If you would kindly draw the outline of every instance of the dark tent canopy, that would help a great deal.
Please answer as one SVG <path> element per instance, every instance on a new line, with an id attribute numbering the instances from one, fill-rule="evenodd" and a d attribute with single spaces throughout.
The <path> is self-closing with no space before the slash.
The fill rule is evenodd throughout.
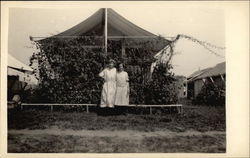
<path id="1" fill-rule="evenodd" d="M 65 31 L 54 36 L 34 41 L 39 49 L 39 53 L 37 53 L 39 66 L 39 73 L 41 80 L 41 84 L 46 92 L 49 91 L 52 93 L 45 94 L 49 101 L 57 102 L 86 103 L 98 103 L 100 100 L 100 93 L 102 85 L 102 80 L 98 77 L 99 71 L 105 67 L 110 58 L 118 62 L 123 62 L 126 70 L 130 77 L 129 76 L 131 94 L 130 103 L 145 103 L 144 91 L 150 82 L 151 75 L 150 70 L 152 62 L 154 62 L 154 55 L 171 42 L 159 36 L 153 34 L 141 28 L 130 22 L 111 9 L 107 8 L 102 8 L 85 20 L 77 25 Z"/>
<path id="2" fill-rule="evenodd" d="M 126 19 L 110 8 L 107 8 L 107 32 L 108 38 L 123 36 L 142 37 L 155 37 L 157 36 L 137 26 Z M 105 25 L 105 9 L 101 8 L 91 16 L 87 19 L 75 26 L 57 35 L 56 36 L 56 37 L 63 36 L 91 36 L 93 35 L 98 36 L 102 36 L 104 35 Z"/>
<path id="3" fill-rule="evenodd" d="M 63 38 L 76 38 L 80 37 L 85 39 L 92 38 L 96 39 L 94 43 L 85 42 L 85 47 L 105 48 L 106 52 L 114 52 L 114 45 L 119 45 L 121 52 L 121 54 L 125 54 L 126 49 L 135 48 L 145 47 L 145 45 L 151 48 L 154 54 L 163 48 L 171 42 L 166 39 L 149 32 L 132 23 L 126 19 L 110 8 L 101 8 L 88 18 L 82 22 L 67 30 L 56 35 L 44 39 L 38 40 L 39 43 L 45 41 L 56 38 L 62 39 Z"/>

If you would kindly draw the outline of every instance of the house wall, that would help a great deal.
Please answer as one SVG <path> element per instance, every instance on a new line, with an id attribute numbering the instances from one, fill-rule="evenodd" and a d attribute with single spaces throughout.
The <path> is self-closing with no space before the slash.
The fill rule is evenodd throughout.
<path id="1" fill-rule="evenodd" d="M 179 88 L 178 91 L 178 98 L 186 98 L 187 96 L 187 79 L 184 77 L 179 77 L 175 83 L 175 85 Z"/>
<path id="2" fill-rule="evenodd" d="M 198 97 L 197 96 L 200 92 L 204 84 L 204 83 L 201 79 L 199 80 L 194 81 L 194 97 Z"/>
<path id="3" fill-rule="evenodd" d="M 204 84 L 205 83 L 201 80 L 203 79 L 198 79 L 200 80 L 195 80 L 194 83 L 194 97 L 196 97 L 200 92 Z M 217 85 L 219 87 L 225 88 L 225 81 L 224 82 L 220 76 L 216 76 L 211 78 L 213 79 L 215 85 Z M 206 82 L 211 82 L 211 79 L 210 78 L 206 78 Z M 225 75 L 224 74 L 224 78 L 225 80 Z"/>

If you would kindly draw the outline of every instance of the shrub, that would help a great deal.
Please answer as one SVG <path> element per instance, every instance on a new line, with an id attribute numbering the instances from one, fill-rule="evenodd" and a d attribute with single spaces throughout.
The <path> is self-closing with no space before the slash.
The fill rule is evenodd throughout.
<path id="1" fill-rule="evenodd" d="M 210 82 L 208 82 L 202 87 L 201 91 L 193 101 L 194 104 L 198 104 L 215 105 L 225 105 L 225 89 L 223 87 L 219 86 L 216 85 Z"/>
<path id="2" fill-rule="evenodd" d="M 40 81 L 39 87 L 35 92 L 39 97 L 36 98 L 41 102 L 54 103 L 89 103 L 98 104 L 100 100 L 101 92 L 103 81 L 98 75 L 101 70 L 105 67 L 106 62 L 111 58 L 115 59 L 117 61 L 123 61 L 126 65 L 130 80 L 130 103 L 140 104 L 149 103 L 153 103 L 162 104 L 175 102 L 174 88 L 171 84 L 174 75 L 170 73 L 171 65 L 164 66 L 159 66 L 154 73 L 152 82 L 148 82 L 148 75 L 150 70 L 150 66 L 153 61 L 153 55 L 170 41 L 163 40 L 161 37 L 151 40 L 125 40 L 125 45 L 128 46 L 132 45 L 137 47 L 131 47 L 126 50 L 126 58 L 121 57 L 121 45 L 115 41 L 108 41 L 108 54 L 105 54 L 103 47 L 95 47 L 103 45 L 101 40 L 93 37 L 73 37 L 71 38 L 50 38 L 35 42 L 38 49 L 38 53 L 34 53 L 31 59 L 31 65 L 37 61 Z M 148 92 L 153 95 L 151 97 L 152 101 L 144 101 L 148 96 Z"/>
<path id="3" fill-rule="evenodd" d="M 144 93 L 145 97 L 145 103 L 148 104 L 159 104 L 157 105 L 165 104 L 169 104 L 176 103 L 178 100 L 178 89 L 177 85 L 174 84 L 176 80 L 174 77 L 174 74 L 169 70 L 173 67 L 170 65 L 165 65 L 161 64 L 157 66 L 152 75 L 152 80 L 148 83 Z"/>

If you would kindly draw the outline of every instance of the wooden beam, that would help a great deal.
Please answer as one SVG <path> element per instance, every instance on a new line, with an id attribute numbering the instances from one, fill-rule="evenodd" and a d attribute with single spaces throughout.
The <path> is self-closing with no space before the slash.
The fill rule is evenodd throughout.
<path id="1" fill-rule="evenodd" d="M 54 104 L 46 103 L 33 103 L 35 104 L 29 103 L 31 104 L 27 103 L 22 103 L 21 106 L 21 110 L 23 110 L 24 106 L 48 106 L 50 107 L 50 111 L 53 112 L 53 106 L 75 106 L 73 105 L 78 106 L 86 106 L 86 113 L 89 113 L 89 106 L 99 106 L 96 104 L 62 104 L 52 103 Z M 178 113 L 182 113 L 183 110 L 182 109 L 183 105 L 181 104 L 177 104 L 161 105 L 145 105 L 139 104 L 141 105 L 135 104 L 130 104 L 125 106 L 130 107 L 140 107 L 149 108 L 149 113 L 152 114 L 153 114 L 153 108 L 162 107 L 160 108 L 164 107 L 168 107 L 170 108 L 170 112 L 172 111 L 172 107 L 176 107 L 178 111 Z"/>
<path id="2" fill-rule="evenodd" d="M 222 74 L 220 74 L 221 79 L 225 82 L 225 80 Z"/>
<path id="3" fill-rule="evenodd" d="M 212 82 L 214 86 L 216 86 L 214 81 L 212 77 L 209 77 Z"/>
<path id="4" fill-rule="evenodd" d="M 30 40 L 32 41 L 36 41 L 33 39 L 41 39 L 52 38 L 50 39 L 55 38 L 56 40 L 56 38 L 60 39 L 61 38 L 76 38 L 80 37 L 84 38 L 88 38 L 92 37 L 97 38 L 103 38 L 103 36 L 43 36 L 45 37 L 39 36 L 35 36 L 37 37 L 29 36 L 31 37 Z M 133 39 L 137 38 L 140 39 L 153 38 L 157 38 L 157 36 L 107 36 L 108 39 Z"/>
<path id="5" fill-rule="evenodd" d="M 23 103 L 20 105 L 25 106 L 99 106 L 96 104 L 68 104 L 52 103 Z M 153 105 L 136 104 L 130 104 L 125 106 L 130 107 L 181 107 L 184 105 L 180 104 L 171 104 L 159 105 L 155 105 L 151 104 Z"/>
<path id="6" fill-rule="evenodd" d="M 105 26 L 104 30 L 105 28 L 104 32 L 105 46 L 105 52 L 107 55 L 107 41 L 108 37 L 106 36 L 108 36 L 107 23 L 107 17 L 108 19 L 107 15 L 108 16 L 107 12 L 107 8 L 105 8 Z"/>
<path id="7" fill-rule="evenodd" d="M 146 38 L 156 38 L 159 36 L 108 36 L 109 39 L 135 39 L 136 38 L 140 39 L 143 38 L 141 39 Z"/>
<path id="8" fill-rule="evenodd" d="M 212 77 L 209 77 L 212 82 L 213 84 L 214 82 L 214 81 Z"/>
<path id="9" fill-rule="evenodd" d="M 52 38 L 56 39 L 59 38 L 57 39 L 64 38 L 76 38 L 80 37 L 85 38 L 92 38 L 90 37 L 94 38 L 92 37 L 97 38 L 103 38 L 103 36 L 49 36 L 51 37 L 47 36 L 43 36 L 45 37 L 40 36 L 34 37 L 30 36 L 30 40 L 32 41 L 36 41 L 33 39 L 42 39 L 51 38 L 52 40 Z"/>
<path id="10" fill-rule="evenodd" d="M 97 104 L 63 104 L 57 103 L 59 104 L 55 103 L 23 103 L 20 105 L 27 106 L 52 106 L 50 105 L 57 106 L 97 106 Z"/>

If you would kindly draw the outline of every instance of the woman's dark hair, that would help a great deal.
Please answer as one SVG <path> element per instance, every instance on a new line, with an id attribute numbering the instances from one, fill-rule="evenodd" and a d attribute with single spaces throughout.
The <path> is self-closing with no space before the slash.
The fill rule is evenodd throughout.
<path id="1" fill-rule="evenodd" d="M 115 64 L 115 60 L 111 59 L 110 60 L 109 58 L 108 63 L 112 63 Z"/>
<path id="2" fill-rule="evenodd" d="M 117 69 L 119 72 L 119 65 L 121 65 L 122 64 L 125 69 L 125 66 L 123 62 L 118 62 L 117 65 Z"/>

